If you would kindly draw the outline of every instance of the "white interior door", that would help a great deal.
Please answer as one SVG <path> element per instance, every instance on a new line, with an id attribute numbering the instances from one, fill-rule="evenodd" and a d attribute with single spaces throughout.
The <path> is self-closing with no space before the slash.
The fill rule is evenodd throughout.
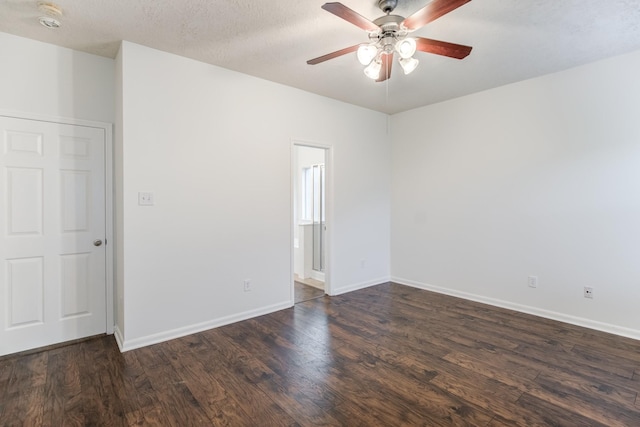
<path id="1" fill-rule="evenodd" d="M 15 118 L 0 117 L 0 191 L 0 313 L 0 355 L 7 354 L 106 332 L 105 165 L 105 129 Z"/>

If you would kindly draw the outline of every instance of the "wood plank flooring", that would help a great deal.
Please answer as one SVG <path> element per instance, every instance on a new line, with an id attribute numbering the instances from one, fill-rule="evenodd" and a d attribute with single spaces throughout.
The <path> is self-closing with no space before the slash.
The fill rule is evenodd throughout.
<path id="1" fill-rule="evenodd" d="M 640 342 L 536 317 L 389 283 L 331 298 L 324 297 L 297 304 L 295 308 L 121 354 L 112 337 L 103 337 L 33 354 L 0 358 L 0 426 L 110 426 L 143 425 L 192 426 L 198 425 L 255 426 L 454 426 L 640 426 Z"/>
<path id="2" fill-rule="evenodd" d="M 298 281 L 294 281 L 294 300 L 296 304 L 302 302 L 317 298 L 323 297 L 325 294 L 324 290 L 316 288 L 317 287 L 310 286 Z"/>

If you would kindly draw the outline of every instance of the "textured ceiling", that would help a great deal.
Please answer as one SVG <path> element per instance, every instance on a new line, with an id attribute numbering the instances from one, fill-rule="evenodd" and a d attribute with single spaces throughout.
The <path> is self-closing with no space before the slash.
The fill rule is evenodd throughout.
<path id="1" fill-rule="evenodd" d="M 155 0 L 56 0 L 64 12 L 59 30 L 46 29 L 38 23 L 37 0 L 0 0 L 0 31 L 112 58 L 116 55 L 120 40 L 126 40 L 383 112 L 394 113 L 557 71 L 616 55 L 640 49 L 640 0 L 474 0 L 417 31 L 415 35 L 473 46 L 470 56 L 462 61 L 419 52 L 420 65 L 414 73 L 405 76 L 396 62 L 390 81 L 376 83 L 365 77 L 354 53 L 313 66 L 306 64 L 306 60 L 368 40 L 365 31 L 321 9 L 324 0 Z M 372 20 L 382 15 L 374 0 L 342 0 L 344 4 Z M 408 16 L 425 5 L 427 0 L 400 0 L 394 14 Z"/>

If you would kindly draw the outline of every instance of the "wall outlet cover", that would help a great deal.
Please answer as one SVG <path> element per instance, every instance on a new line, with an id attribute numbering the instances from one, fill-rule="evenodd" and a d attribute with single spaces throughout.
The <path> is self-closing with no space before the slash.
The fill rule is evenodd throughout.
<path id="1" fill-rule="evenodd" d="M 139 192 L 138 195 L 138 204 L 141 206 L 153 206 L 154 204 L 154 194 L 151 192 Z"/>
<path id="2" fill-rule="evenodd" d="M 593 299 L 593 295 L 594 289 L 591 287 L 584 287 L 584 297 L 587 298 Z"/>

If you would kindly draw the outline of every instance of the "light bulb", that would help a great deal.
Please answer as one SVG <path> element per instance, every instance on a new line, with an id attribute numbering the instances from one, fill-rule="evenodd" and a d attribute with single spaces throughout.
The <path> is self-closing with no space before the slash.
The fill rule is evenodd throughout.
<path id="1" fill-rule="evenodd" d="M 377 53 L 377 47 L 373 44 L 363 44 L 358 47 L 357 53 L 357 57 L 359 61 L 362 65 L 369 65 L 375 57 Z"/>
<path id="2" fill-rule="evenodd" d="M 403 70 L 405 75 L 409 74 L 416 69 L 419 63 L 418 59 L 412 58 L 400 58 L 399 62 Z"/>
<path id="3" fill-rule="evenodd" d="M 401 57 L 405 59 L 412 57 L 416 50 L 416 42 L 414 38 L 407 38 L 400 40 L 396 43 L 395 48 Z"/>
<path id="4" fill-rule="evenodd" d="M 364 70 L 365 75 L 370 78 L 375 80 L 379 78 L 381 67 L 382 65 L 380 60 L 375 60 L 370 63 Z"/>

